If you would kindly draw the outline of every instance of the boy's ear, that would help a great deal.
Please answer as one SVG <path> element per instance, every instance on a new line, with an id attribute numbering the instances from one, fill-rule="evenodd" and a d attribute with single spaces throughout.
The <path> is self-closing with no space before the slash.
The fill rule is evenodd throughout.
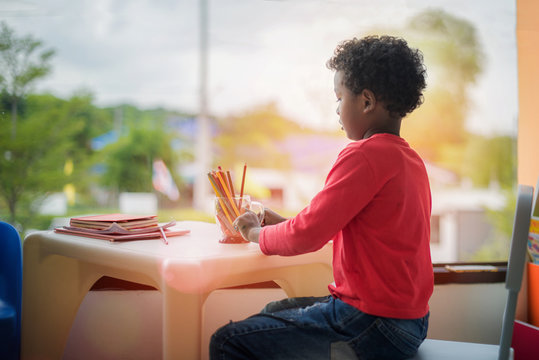
<path id="1" fill-rule="evenodd" d="M 376 98 L 374 94 L 371 90 L 367 89 L 363 89 L 361 93 L 360 98 L 363 104 L 363 111 L 365 112 L 369 112 L 373 110 L 375 108 L 376 104 Z"/>

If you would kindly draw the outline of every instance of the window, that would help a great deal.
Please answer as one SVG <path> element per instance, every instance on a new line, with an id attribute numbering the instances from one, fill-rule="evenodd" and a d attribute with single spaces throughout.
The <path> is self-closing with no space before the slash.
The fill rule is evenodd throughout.
<path id="1" fill-rule="evenodd" d="M 42 4 L 14 6 L 13 12 L 0 12 L 0 18 L 19 38 L 29 34 L 43 43 L 38 51 L 56 50 L 48 62 L 53 71 L 32 83 L 27 94 L 16 104 L 18 120 L 14 122 L 10 99 L 3 97 L 0 125 L 7 130 L 0 135 L 0 164 L 28 164 L 15 149 L 26 139 L 35 139 L 34 155 L 41 156 L 32 169 L 34 182 L 26 182 L 22 165 L 19 173 L 0 168 L 1 188 L 6 189 L 14 173 L 24 188 L 18 200 L 0 192 L 0 216 L 18 224 L 20 229 L 46 229 L 75 214 L 118 211 L 121 192 L 150 192 L 163 219 L 192 217 L 213 222 L 210 199 L 193 210 L 197 175 L 219 165 L 238 172 L 246 161 L 249 165 L 247 192 L 289 216 L 304 207 L 320 188 L 335 158 L 347 141 L 339 129 L 334 102 L 332 73 L 324 66 L 339 41 L 372 33 L 397 33 L 423 51 L 428 72 L 428 85 L 423 106 L 403 121 L 402 136 L 420 153 L 426 164 L 432 188 L 434 214 L 431 223 L 432 251 L 448 262 L 504 257 L 500 250 L 509 242 L 512 216 L 516 161 L 517 71 L 515 34 L 516 2 L 502 1 L 493 6 L 491 1 L 379 1 L 375 7 L 353 0 L 334 2 L 209 1 L 207 24 L 207 73 L 199 78 L 201 56 L 198 29 L 198 2 L 171 2 L 156 4 L 136 0 L 120 5 L 110 2 L 85 3 L 59 0 L 64 6 Z M 179 200 L 155 189 L 152 183 L 152 166 L 157 157 L 165 163 L 180 194 Z M 207 104 L 209 142 L 205 151 L 197 151 L 199 111 L 202 103 Z M 50 123 L 50 131 L 37 134 L 22 123 Z M 253 181 L 262 173 L 265 181 Z"/>
<path id="2" fill-rule="evenodd" d="M 440 216 L 438 215 L 432 215 L 431 218 L 431 235 L 430 240 L 431 244 L 439 244 L 440 242 Z"/>

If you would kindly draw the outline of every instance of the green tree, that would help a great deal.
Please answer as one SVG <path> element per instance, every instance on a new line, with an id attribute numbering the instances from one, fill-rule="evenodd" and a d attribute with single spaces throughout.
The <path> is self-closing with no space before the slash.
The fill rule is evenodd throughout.
<path id="1" fill-rule="evenodd" d="M 294 133 L 300 133 L 304 134 L 308 131 L 279 113 L 275 104 L 269 103 L 246 111 L 241 114 L 219 119 L 217 123 L 217 135 L 214 142 L 217 146 L 215 162 L 227 168 L 233 168 L 240 158 L 241 163 L 246 162 L 251 166 L 287 170 L 290 166 L 289 159 L 279 150 L 279 141 Z"/>
<path id="2" fill-rule="evenodd" d="M 13 138 L 6 132 L 0 132 L 0 201 L 7 205 L 10 223 L 19 223 L 24 228 L 35 212 L 35 204 L 50 192 L 61 191 L 64 184 L 68 180 L 64 174 L 64 166 L 67 153 L 75 147 L 74 134 L 82 130 L 82 122 L 74 121 L 69 115 L 68 102 L 49 96 L 28 96 L 26 112 L 19 120 L 19 136 Z M 0 117 L 0 128 L 9 128 L 9 120 L 5 110 Z"/>
<path id="3" fill-rule="evenodd" d="M 465 123 L 470 105 L 469 94 L 471 87 L 482 72 L 484 60 L 483 50 L 475 27 L 471 23 L 440 10 L 432 9 L 420 13 L 410 19 L 402 32 L 412 45 L 420 49 L 423 53 L 429 77 L 428 87 L 425 93 L 425 103 L 404 121 L 402 134 L 428 161 L 439 162 L 447 161 L 444 157 L 447 152 L 446 147 L 462 147 L 468 140 L 468 133 L 465 127 Z"/>
<path id="4" fill-rule="evenodd" d="M 58 99 L 48 95 L 35 95 L 30 97 L 34 100 L 31 107 L 28 106 L 28 111 L 35 113 L 42 111 L 50 107 L 52 103 L 57 102 L 62 108 L 62 115 L 66 120 L 71 128 L 71 131 L 66 135 L 71 146 L 65 150 L 63 157 L 64 161 L 73 164 L 72 172 L 65 174 L 65 182 L 70 183 L 74 185 L 77 193 L 77 203 L 90 203 L 94 200 L 91 197 L 90 187 L 98 181 L 97 174 L 91 170 L 98 159 L 95 151 L 92 146 L 92 140 L 96 137 L 105 133 L 111 130 L 113 126 L 113 120 L 108 111 L 96 107 L 93 103 L 94 99 L 92 94 L 86 91 L 81 91 L 75 93 L 72 97 L 67 100 Z"/>
<path id="5" fill-rule="evenodd" d="M 153 129 L 146 126 L 140 126 L 138 127 L 133 127 L 127 135 L 122 137 L 116 142 L 106 147 L 101 155 L 106 168 L 101 180 L 103 185 L 107 186 L 114 190 L 120 191 L 137 192 L 148 192 L 152 191 L 152 170 L 153 160 L 157 159 L 161 159 L 166 163 L 175 178 L 174 170 L 172 165 L 176 164 L 176 155 L 172 148 L 171 143 L 173 136 L 169 133 L 165 132 L 163 128 L 159 127 Z"/>
<path id="6" fill-rule="evenodd" d="M 503 189 L 513 189 L 516 177 L 516 139 L 510 136 L 499 136 L 487 137 L 478 135 L 470 134 L 464 146 L 460 148 L 460 154 L 444 156 L 445 159 L 455 159 L 456 163 L 446 165 L 451 168 L 459 169 L 459 173 L 463 176 L 471 180 L 474 185 L 478 187 L 487 187 L 493 182 L 497 182 Z"/>
<path id="7" fill-rule="evenodd" d="M 41 41 L 35 39 L 29 35 L 21 37 L 17 37 L 13 30 L 3 21 L 0 25 L 0 84 L 2 92 L 6 95 L 11 107 L 11 137 L 14 138 L 17 132 L 17 121 L 19 104 L 28 93 L 34 83 L 48 74 L 51 70 L 50 60 L 54 54 L 54 50 L 50 49 L 40 50 L 43 45 Z"/>
<path id="8" fill-rule="evenodd" d="M 402 135 L 425 159 L 450 169 L 463 177 L 471 179 L 476 186 L 487 186 L 493 179 L 505 188 L 513 187 L 515 176 L 515 152 L 514 139 L 507 136 L 498 136 L 488 137 L 471 134 L 465 126 L 471 104 L 470 90 L 482 72 L 485 59 L 476 29 L 472 23 L 440 10 L 430 9 L 413 16 L 402 29 L 394 31 L 402 35 L 415 47 L 419 48 L 423 53 L 428 75 L 428 86 L 425 92 L 425 101 L 423 105 L 403 121 Z"/>
<path id="9" fill-rule="evenodd" d="M 440 77 L 437 81 L 443 85 L 463 101 L 467 101 L 467 96 L 469 89 L 469 85 L 475 83 L 477 77 L 481 74 L 484 61 L 484 54 L 474 25 L 468 21 L 452 15 L 441 10 L 431 9 L 413 16 L 408 23 L 407 29 L 422 36 L 415 37 L 416 45 L 420 47 L 429 63 Z"/>
<path id="10" fill-rule="evenodd" d="M 74 134 L 74 141 L 76 145 L 69 153 L 69 156 L 73 156 L 76 162 L 87 161 L 90 156 L 95 152 L 92 146 L 92 140 L 96 137 L 101 135 L 113 129 L 113 116 L 105 109 L 99 108 L 93 104 L 94 100 L 93 94 L 87 91 L 78 91 L 65 103 L 67 112 L 72 122 L 80 122 L 81 126 L 80 130 Z"/>
<path id="11" fill-rule="evenodd" d="M 486 209 L 486 215 L 489 222 L 493 227 L 493 232 L 489 238 L 484 243 L 467 261 L 502 261 L 507 259 L 509 254 L 509 245 L 512 234 L 514 217 L 516 206 L 516 194 L 513 188 L 510 190 L 505 190 L 507 200 L 504 208 L 495 211 L 495 210 Z"/>

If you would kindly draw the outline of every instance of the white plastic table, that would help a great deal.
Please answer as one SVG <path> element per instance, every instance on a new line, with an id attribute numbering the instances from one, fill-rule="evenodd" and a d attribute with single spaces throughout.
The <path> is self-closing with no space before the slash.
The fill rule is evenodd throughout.
<path id="1" fill-rule="evenodd" d="M 202 307 L 209 293 L 216 289 L 250 284 L 274 280 L 290 296 L 320 296 L 328 293 L 327 285 L 333 281 L 331 263 L 333 246 L 329 243 L 317 252 L 292 257 L 270 256 L 263 255 L 257 244 L 222 244 L 218 242 L 219 234 L 216 224 L 185 221 L 177 224 L 192 231 L 189 235 L 169 237 L 169 245 L 165 245 L 161 240 L 144 240 L 124 242 L 113 242 L 56 233 L 52 231 L 39 231 L 26 236 L 23 247 L 22 359 L 61 359 L 70 330 L 81 302 L 94 283 L 103 276 L 107 276 L 155 287 L 163 294 L 163 356 L 167 359 L 199 359 L 201 354 L 201 339 Z"/>

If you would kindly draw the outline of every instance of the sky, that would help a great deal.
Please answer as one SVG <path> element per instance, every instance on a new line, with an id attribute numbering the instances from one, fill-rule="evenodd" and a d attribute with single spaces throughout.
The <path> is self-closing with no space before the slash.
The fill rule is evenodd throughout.
<path id="1" fill-rule="evenodd" d="M 259 105 L 274 101 L 282 113 L 306 126 L 327 129 L 339 129 L 333 85 L 333 73 L 324 66 L 337 44 L 343 40 L 361 36 L 374 27 L 401 27 L 412 16 L 428 8 L 442 9 L 453 15 L 470 21 L 475 25 L 486 57 L 484 71 L 471 91 L 473 106 L 467 121 L 469 130 L 484 134 L 516 134 L 518 110 L 517 103 L 516 7 L 515 0 L 274 0 L 207 0 L 209 37 L 207 99 L 210 115 L 221 116 L 240 113 Z M 48 91 L 66 99 L 78 91 L 91 91 L 98 106 L 111 106 L 128 102 L 146 109 L 159 106 L 196 114 L 200 106 L 199 45 L 199 0 L 0 0 L 0 20 L 4 21 L 20 35 L 30 34 L 56 50 L 52 73 L 36 85 L 36 91 Z"/>

